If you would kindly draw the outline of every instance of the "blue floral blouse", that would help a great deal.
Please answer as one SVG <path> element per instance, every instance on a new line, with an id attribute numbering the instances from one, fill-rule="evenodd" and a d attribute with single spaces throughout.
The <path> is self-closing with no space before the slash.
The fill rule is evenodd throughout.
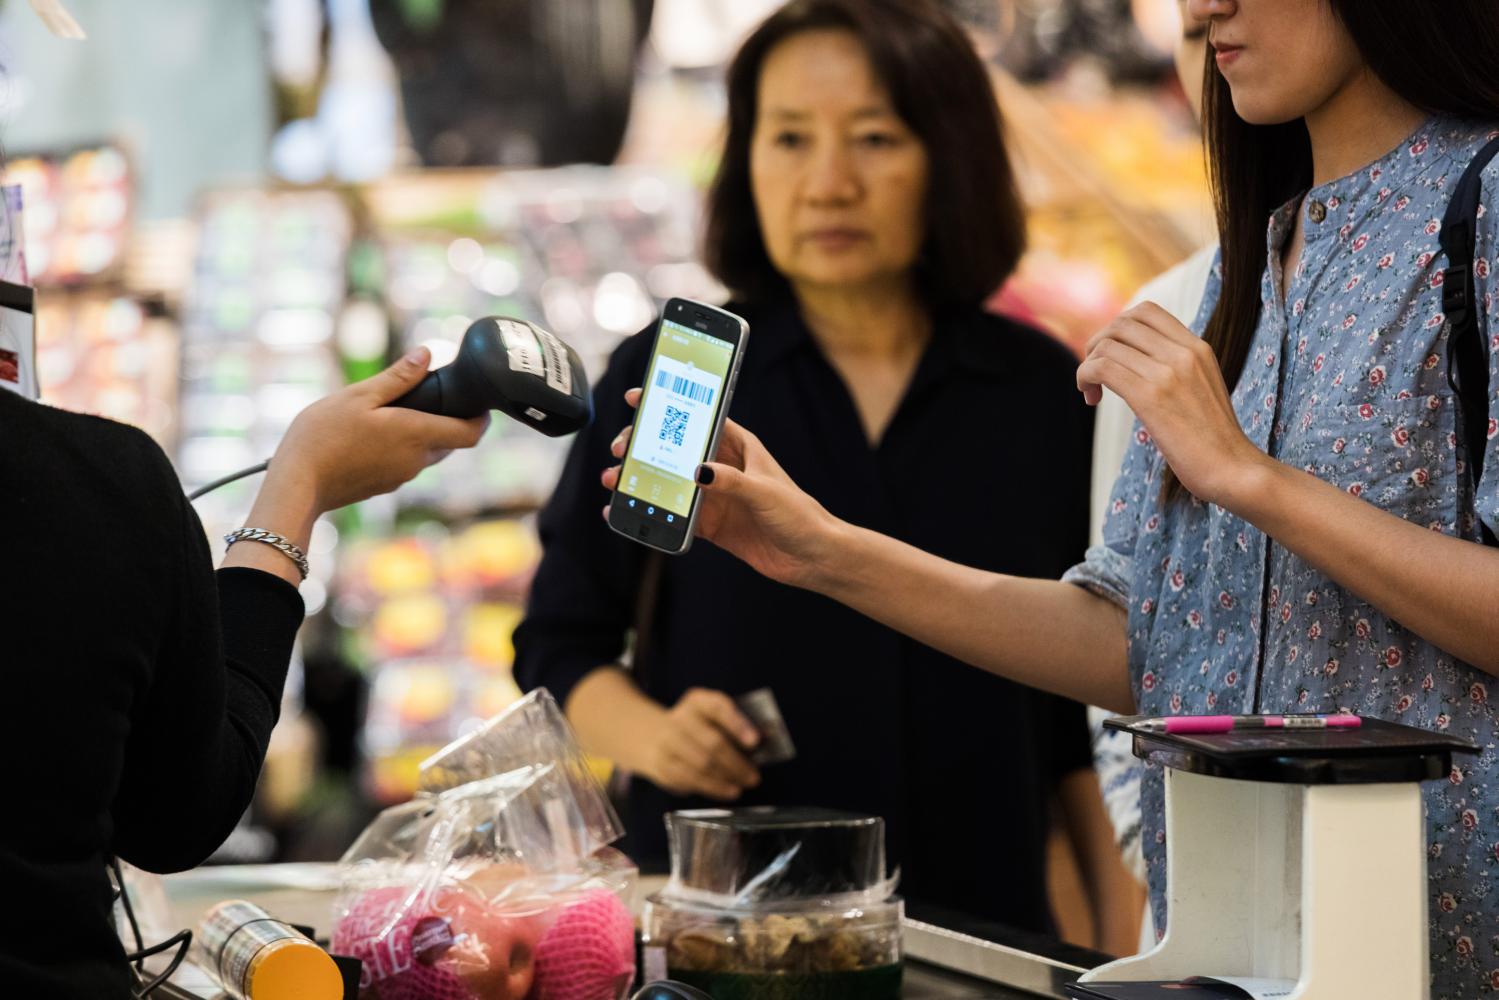
<path id="1" fill-rule="evenodd" d="M 1103 542 L 1065 577 L 1115 601 L 1128 611 L 1128 656 L 1139 711 L 1149 715 L 1341 710 L 1463 736 L 1484 748 L 1478 757 L 1460 757 L 1448 780 L 1424 786 L 1429 855 L 1432 997 L 1457 998 L 1499 992 L 1499 758 L 1496 753 L 1497 680 L 1425 641 L 1232 514 L 1191 498 L 1165 507 L 1159 500 L 1163 458 L 1138 423 L 1108 510 Z M 1494 128 L 1435 118 L 1383 158 L 1280 209 L 1270 221 L 1261 319 L 1232 401 L 1242 429 L 1262 450 L 1393 514 L 1447 534 L 1478 540 L 1478 516 L 1499 531 L 1499 423 L 1489 418 L 1484 479 L 1475 497 L 1447 375 L 1447 327 L 1442 313 L 1439 226 L 1457 179 Z M 1499 217 L 1480 214 L 1475 267 L 1491 361 L 1491 391 L 1499 384 Z M 1163 774 L 1151 766 L 1142 783 L 1145 855 L 1157 927 L 1164 927 Z M 1288 279 L 1278 263 L 1299 206 L 1304 215 L 1305 251 Z M 1200 334 L 1221 291 L 1221 266 L 1215 264 L 1194 329 Z M 1484 203 L 1499 206 L 1498 159 L 1484 173 Z"/>

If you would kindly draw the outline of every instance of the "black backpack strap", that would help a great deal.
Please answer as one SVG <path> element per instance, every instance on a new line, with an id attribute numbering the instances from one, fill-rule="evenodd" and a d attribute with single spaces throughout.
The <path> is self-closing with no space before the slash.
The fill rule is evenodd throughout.
<path id="1" fill-rule="evenodd" d="M 1489 414 L 1489 361 L 1483 321 L 1483 305 L 1477 298 L 1473 271 L 1476 249 L 1476 228 L 1482 190 L 1482 172 L 1499 151 L 1499 138 L 1493 139 L 1479 151 L 1457 184 L 1442 223 L 1439 242 L 1448 264 L 1443 280 L 1443 312 L 1450 322 L 1448 346 L 1448 381 L 1458 401 L 1461 421 L 1459 432 L 1464 440 L 1476 499 L 1484 464 Z M 1479 524 L 1485 544 L 1499 545 L 1494 533 L 1480 518 Z"/>

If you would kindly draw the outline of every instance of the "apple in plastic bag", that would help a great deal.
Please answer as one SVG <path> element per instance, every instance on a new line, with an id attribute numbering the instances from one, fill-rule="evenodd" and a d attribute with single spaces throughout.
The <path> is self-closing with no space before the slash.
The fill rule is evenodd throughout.
<path id="1" fill-rule="evenodd" d="M 611 891 L 595 889 L 563 908 L 537 944 L 535 984 L 532 1000 L 617 1000 L 626 993 L 635 976 L 634 919 L 628 908 Z"/>
<path id="2" fill-rule="evenodd" d="M 426 918 L 427 938 L 422 938 L 422 925 L 412 928 L 413 955 L 421 963 L 429 953 L 434 963 L 443 965 L 466 985 L 473 997 L 483 1000 L 521 1000 L 531 989 L 535 972 L 535 960 L 542 927 L 535 916 L 500 913 L 465 892 L 454 890 L 445 893 L 439 892 L 434 900 L 437 913 Z M 421 949 L 424 944 L 428 945 L 428 953 Z"/>
<path id="3" fill-rule="evenodd" d="M 543 926 L 534 916 L 513 916 L 495 910 L 468 892 L 455 888 L 441 888 L 406 908 L 408 890 L 398 886 L 370 890 L 360 895 L 334 929 L 333 952 L 359 957 L 365 966 L 359 995 L 366 1000 L 521 1000 L 531 991 L 535 972 L 535 955 Z M 389 925 L 389 934 L 379 934 Z"/>

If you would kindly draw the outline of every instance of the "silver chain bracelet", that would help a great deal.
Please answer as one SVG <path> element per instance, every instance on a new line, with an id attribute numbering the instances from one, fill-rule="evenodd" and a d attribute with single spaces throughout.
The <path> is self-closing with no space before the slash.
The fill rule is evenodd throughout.
<path id="1" fill-rule="evenodd" d="M 294 562 L 303 580 L 307 579 L 310 569 L 306 555 L 302 549 L 280 535 L 259 528 L 240 528 L 224 536 L 226 547 L 241 541 L 255 541 L 269 545 L 281 552 Z"/>

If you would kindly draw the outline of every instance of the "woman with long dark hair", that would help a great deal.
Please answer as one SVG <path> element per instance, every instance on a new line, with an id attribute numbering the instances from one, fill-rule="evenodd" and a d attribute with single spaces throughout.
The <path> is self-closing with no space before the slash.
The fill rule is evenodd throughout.
<path id="1" fill-rule="evenodd" d="M 771 577 L 816 590 L 988 671 L 1112 708 L 1151 713 L 1352 711 L 1495 744 L 1497 719 L 1488 691 L 1499 671 L 1499 548 L 1483 543 L 1499 526 L 1499 285 L 1499 213 L 1478 207 L 1473 259 L 1445 259 L 1441 224 L 1459 178 L 1495 135 L 1499 114 L 1499 5 L 1482 0 L 1190 0 L 1193 15 L 1211 20 L 1205 119 L 1223 252 L 1192 330 L 1150 303 L 1126 313 L 1092 340 L 1076 381 L 1091 402 L 1105 385 L 1122 395 L 1140 420 L 1114 492 L 1104 543 L 1060 582 L 1004 576 L 963 567 L 839 520 L 799 490 L 756 438 L 736 427 L 699 478 L 708 488 L 699 531 Z M 1499 898 L 1490 875 L 1499 839 L 1499 769 L 1490 753 L 1426 788 L 1433 997 L 1467 997 L 1499 987 Z M 1165 874 L 1160 771 L 1145 783 L 1146 856 L 1159 925 Z M 1481 342 L 1451 343 L 1465 316 L 1445 314 L 1443 287 L 1472 273 Z M 1460 351 L 1481 351 L 1459 397 L 1449 384 L 1449 364 Z M 1482 171 L 1483 205 L 1499 205 L 1499 160 Z M 1016 475 L 1013 490 L 1046 489 L 1033 475 Z"/>

